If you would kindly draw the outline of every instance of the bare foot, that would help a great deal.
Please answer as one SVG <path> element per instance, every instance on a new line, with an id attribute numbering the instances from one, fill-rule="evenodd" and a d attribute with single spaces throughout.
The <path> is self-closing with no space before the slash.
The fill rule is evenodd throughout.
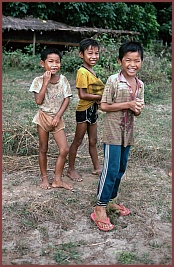
<path id="1" fill-rule="evenodd" d="M 78 182 L 79 182 L 83 181 L 82 177 L 81 179 L 78 173 L 74 170 L 72 171 L 68 170 L 67 172 L 67 176 L 72 180 Z"/>
<path id="2" fill-rule="evenodd" d="M 74 189 L 73 188 L 72 186 L 67 184 L 68 183 L 63 182 L 60 178 L 58 179 L 54 179 L 53 184 L 52 182 L 52 187 L 55 188 L 64 188 L 70 190 Z"/>
<path id="3" fill-rule="evenodd" d="M 114 203 L 108 203 L 107 207 L 112 210 L 119 210 L 120 208 L 120 206 L 118 204 Z"/>
<path id="4" fill-rule="evenodd" d="M 168 176 L 172 177 L 172 169 L 171 169 L 168 174 Z"/>
<path id="5" fill-rule="evenodd" d="M 42 183 L 40 185 L 41 188 L 46 190 L 47 189 L 51 189 L 51 187 L 49 183 L 48 178 L 47 176 L 42 176 Z"/>
<path id="6" fill-rule="evenodd" d="M 95 221 L 100 230 L 107 231 L 111 230 L 115 227 L 110 223 L 109 217 L 108 219 L 106 212 L 106 208 L 101 206 L 97 206 L 94 208 L 95 220 Z"/>
<path id="7" fill-rule="evenodd" d="M 108 203 L 107 208 L 108 206 L 108 209 L 112 210 L 110 211 L 114 211 L 116 212 L 120 215 L 125 216 L 129 214 L 130 214 L 130 210 L 129 209 L 124 207 L 123 205 L 114 203 Z"/>
<path id="8" fill-rule="evenodd" d="M 92 172 L 93 175 L 100 175 L 102 171 L 101 169 L 94 169 Z"/>

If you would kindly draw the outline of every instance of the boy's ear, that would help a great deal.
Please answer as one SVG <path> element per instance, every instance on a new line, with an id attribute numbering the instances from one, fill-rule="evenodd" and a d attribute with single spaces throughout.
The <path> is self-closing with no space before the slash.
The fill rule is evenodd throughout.
<path id="1" fill-rule="evenodd" d="M 120 59 L 117 60 L 119 65 L 123 64 L 122 63 Z"/>
<path id="2" fill-rule="evenodd" d="M 79 52 L 79 57 L 83 59 L 83 53 L 81 52 Z"/>
<path id="3" fill-rule="evenodd" d="M 41 67 L 44 67 L 44 61 L 42 59 L 40 62 Z"/>

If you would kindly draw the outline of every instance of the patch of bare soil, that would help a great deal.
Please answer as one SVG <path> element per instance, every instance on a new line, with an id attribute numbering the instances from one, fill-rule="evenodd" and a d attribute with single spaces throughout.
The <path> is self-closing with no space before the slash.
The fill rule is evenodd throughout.
<path id="1" fill-rule="evenodd" d="M 97 227 L 90 219 L 90 215 L 93 211 L 96 201 L 96 194 L 98 181 L 99 177 L 91 174 L 92 169 L 84 170 L 82 165 L 80 171 L 83 178 L 83 182 L 73 182 L 66 175 L 66 166 L 64 172 L 63 180 L 73 185 L 75 190 L 71 191 L 61 188 L 48 190 L 44 190 L 39 187 L 40 180 L 38 166 L 22 170 L 17 168 L 14 161 L 11 170 L 4 168 L 2 179 L 3 188 L 2 197 L 3 212 L 2 219 L 3 234 L 2 265 L 23 265 L 27 264 L 50 265 L 72 265 L 76 264 L 93 265 L 131 264 L 172 265 L 172 248 L 171 243 L 172 235 L 171 212 L 171 179 L 164 170 L 159 168 L 148 170 L 142 166 L 134 166 L 129 165 L 121 183 L 119 196 L 118 200 L 131 210 L 131 214 L 127 216 L 122 217 L 114 213 L 108 213 L 111 221 L 115 226 L 114 230 L 109 232 L 102 232 Z M 50 166 L 49 172 L 50 182 L 54 174 Z"/>

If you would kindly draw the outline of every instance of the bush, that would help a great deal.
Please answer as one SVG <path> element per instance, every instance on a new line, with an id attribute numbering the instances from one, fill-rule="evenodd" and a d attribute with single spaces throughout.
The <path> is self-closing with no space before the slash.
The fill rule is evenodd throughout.
<path id="1" fill-rule="evenodd" d="M 30 70 L 39 70 L 40 67 L 38 63 L 40 60 L 39 56 L 38 55 L 32 56 L 28 54 L 22 52 L 22 50 L 18 49 L 17 50 L 12 52 L 7 52 L 4 48 L 3 55 L 3 59 L 2 57 L 3 65 L 3 71 L 4 71 L 10 67 L 15 68 L 17 68 L 25 71 Z"/>
<path id="2" fill-rule="evenodd" d="M 79 48 L 70 48 L 70 51 L 65 51 L 62 58 L 62 63 L 61 67 L 62 71 L 66 72 L 70 72 L 75 73 L 77 70 L 82 64 L 82 59 L 79 57 L 78 52 L 79 54 L 78 49 Z"/>
<path id="3" fill-rule="evenodd" d="M 163 99 L 165 94 L 169 92 L 171 87 L 172 73 L 172 65 L 171 60 L 172 56 L 171 49 L 163 46 L 158 46 L 154 44 L 144 51 L 144 59 L 143 64 L 138 76 L 145 84 L 145 99 L 146 103 L 150 103 L 157 99 Z M 108 77 L 113 74 L 119 72 L 120 68 L 119 64 L 117 62 L 118 55 L 118 51 L 120 44 L 118 41 L 117 44 L 113 38 L 109 39 L 106 34 L 99 38 L 96 38 L 100 45 L 100 58 L 96 66 L 94 66 L 94 69 L 101 80 L 105 83 Z M 12 52 L 7 52 L 4 48 L 3 55 L 3 72 L 10 67 L 17 68 L 25 71 L 30 70 L 40 71 L 40 66 L 39 64 L 40 58 L 38 55 L 32 56 L 19 50 Z M 70 51 L 65 51 L 63 55 L 62 62 L 61 72 L 64 73 L 76 73 L 77 69 L 82 65 L 82 61 L 78 54 L 78 48 L 70 48 Z M 25 49 L 30 52 L 30 49 Z"/>

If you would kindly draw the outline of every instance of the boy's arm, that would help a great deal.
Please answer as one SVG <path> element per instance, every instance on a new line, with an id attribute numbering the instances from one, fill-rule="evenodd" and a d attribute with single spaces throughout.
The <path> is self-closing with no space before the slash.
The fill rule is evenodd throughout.
<path id="1" fill-rule="evenodd" d="M 88 89 L 82 88 L 77 89 L 79 90 L 79 95 L 80 99 L 87 100 L 97 100 L 95 101 L 100 100 L 101 100 L 101 95 L 88 94 L 86 91 Z"/>
<path id="2" fill-rule="evenodd" d="M 143 82 L 139 93 L 137 98 L 136 99 L 137 101 L 141 102 L 141 109 L 144 107 L 144 84 Z M 139 112 L 134 112 L 135 117 L 136 116 L 139 116 L 141 114 L 141 110 L 138 111 Z"/>
<path id="3" fill-rule="evenodd" d="M 59 110 L 55 116 L 54 117 L 52 123 L 53 126 L 57 126 L 60 120 L 60 119 L 67 108 L 69 104 L 69 100 L 70 101 L 69 97 L 66 97 L 63 102 Z"/>
<path id="4" fill-rule="evenodd" d="M 129 109 L 136 113 L 139 113 L 141 110 L 141 103 L 137 102 L 137 100 L 133 100 L 128 102 L 115 103 L 109 104 L 105 102 L 103 102 L 100 104 L 100 108 L 102 111 L 109 112 L 114 112 L 126 109 Z"/>
<path id="5" fill-rule="evenodd" d="M 51 73 L 50 71 L 46 71 L 43 76 L 43 83 L 41 89 L 39 93 L 34 92 L 35 100 L 38 105 L 41 105 L 42 104 L 45 97 L 45 91 L 46 93 L 47 86 L 51 78 Z"/>
<path id="6" fill-rule="evenodd" d="M 101 110 L 107 112 L 116 112 L 122 110 L 129 109 L 133 111 L 137 115 L 139 115 L 143 106 L 141 100 L 137 98 L 134 100 L 126 102 L 113 102 L 114 95 L 117 95 L 117 90 L 118 84 L 117 77 L 113 75 L 109 77 L 106 83 L 104 91 L 101 102 L 100 107 Z"/>

